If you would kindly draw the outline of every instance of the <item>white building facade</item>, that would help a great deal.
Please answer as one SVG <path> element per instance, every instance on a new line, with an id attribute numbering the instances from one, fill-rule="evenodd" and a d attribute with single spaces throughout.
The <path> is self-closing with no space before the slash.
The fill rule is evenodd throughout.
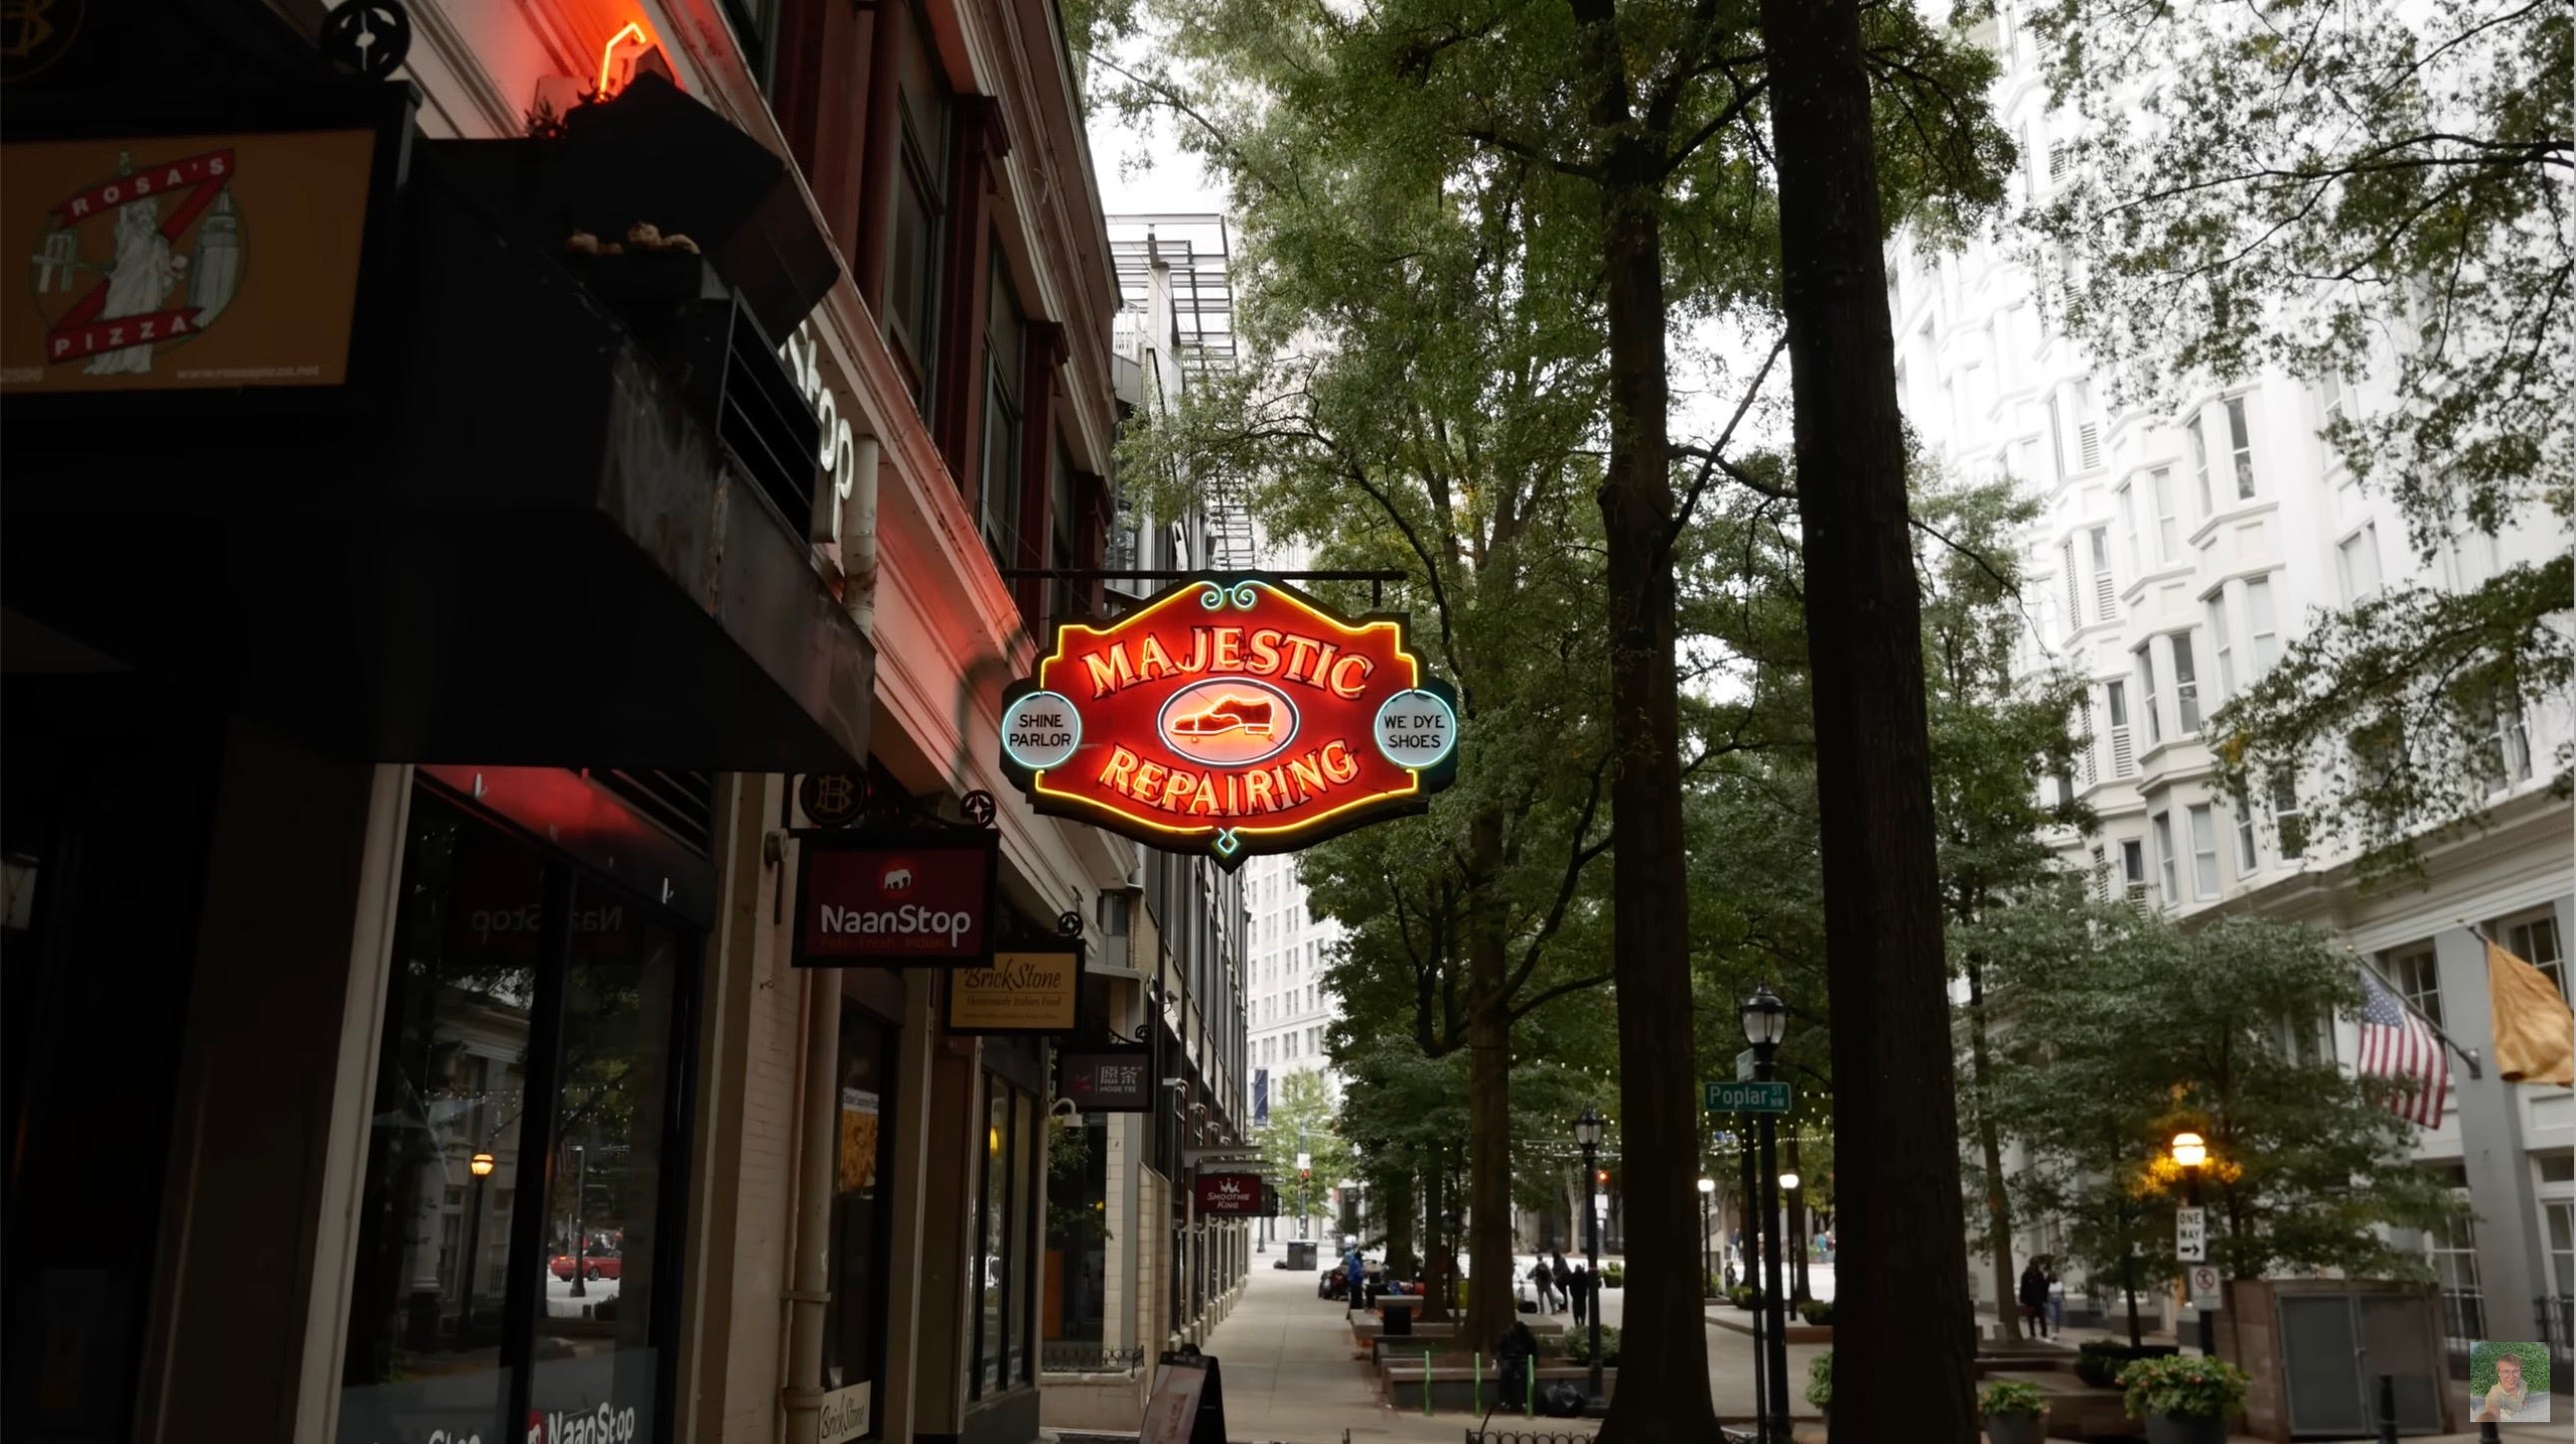
<path id="1" fill-rule="evenodd" d="M 2427 849 L 2421 886 L 2359 887 L 2348 854 L 2308 842 L 2295 790 L 2240 806 L 2219 787 L 2203 719 L 2275 663 L 2315 617 L 2402 581 L 2459 589 L 2569 544 L 2554 520 L 2537 512 L 2495 536 L 2462 528 L 2429 564 L 2417 558 L 2393 500 L 2360 487 L 2318 433 L 2339 407 L 2372 405 L 2381 376 L 2299 378 L 2270 371 L 2230 385 L 2186 383 L 2172 412 L 2121 409 L 2086 351 L 2054 329 L 2009 221 L 1948 252 L 1897 240 L 1889 261 L 1900 402 L 1924 446 L 1963 478 L 2011 477 L 2044 509 L 2023 542 L 2026 673 L 2065 667 L 2085 679 L 2088 740 L 2073 777 L 2042 784 L 2075 789 L 2100 817 L 2095 832 L 2057 838 L 2069 862 L 2092 870 L 2106 896 L 2128 895 L 2182 918 L 2219 909 L 2302 920 L 2332 931 L 2467 1051 L 2492 1052 L 2481 930 L 2549 973 L 2567 991 L 2566 950 L 2576 898 L 2568 803 L 2548 795 L 2549 760 L 2572 730 L 2565 698 L 2538 699 L 2503 717 L 2490 739 L 2503 773 L 2487 830 Z M 2445 1121 L 2418 1137 L 2417 1159 L 2462 1188 L 2477 1218 L 2455 1236 L 2422 1240 L 2446 1296 L 2452 1340 L 2553 1337 L 2564 1350 L 2576 1280 L 2576 1098 L 2566 1089 L 2502 1083 L 2488 1066 L 2475 1079 L 2457 1058 Z M 1985 35 L 2006 59 L 1992 101 L 2024 157 L 2015 193 L 2025 204 L 2047 201 L 2077 117 L 2053 113 L 2034 55 L 2007 6 Z M 2019 1247 L 2047 1252 L 2056 1241 L 2043 1223 Z M 2347 1023 L 2335 1045 L 2348 1063 L 2356 1043 Z"/>

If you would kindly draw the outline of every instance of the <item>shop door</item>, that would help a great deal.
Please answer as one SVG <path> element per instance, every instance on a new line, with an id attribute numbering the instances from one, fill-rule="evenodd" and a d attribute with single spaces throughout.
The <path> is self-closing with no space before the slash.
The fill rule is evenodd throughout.
<path id="1" fill-rule="evenodd" d="M 684 1176 L 699 935 L 634 895 L 439 793 L 415 796 L 388 997 L 337 1438 L 350 1443 L 580 1436 L 651 1441 L 667 1437 Z"/>

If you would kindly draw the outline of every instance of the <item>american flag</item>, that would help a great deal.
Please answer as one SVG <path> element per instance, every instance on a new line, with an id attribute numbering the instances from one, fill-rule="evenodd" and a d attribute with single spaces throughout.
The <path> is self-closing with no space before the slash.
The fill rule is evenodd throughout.
<path id="1" fill-rule="evenodd" d="M 2406 1005 L 2370 968 L 2362 969 L 2365 996 L 2360 1021 L 2360 1038 L 2357 1070 L 2360 1075 L 2387 1078 L 2402 1086 L 2388 1099 L 2389 1110 L 2427 1129 L 2439 1126 L 2449 1086 L 2449 1067 L 2445 1047 L 2425 1021 Z"/>

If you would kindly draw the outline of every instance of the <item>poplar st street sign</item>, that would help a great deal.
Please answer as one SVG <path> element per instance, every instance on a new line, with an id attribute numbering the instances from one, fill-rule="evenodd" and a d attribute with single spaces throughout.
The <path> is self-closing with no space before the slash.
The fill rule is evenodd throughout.
<path id="1" fill-rule="evenodd" d="M 1714 1112 L 1785 1113 L 1791 1108 L 1791 1086 L 1783 1081 L 1747 1082 L 1703 1081 L 1704 1110 Z"/>
<path id="2" fill-rule="evenodd" d="M 1454 778 L 1458 723 L 1454 695 L 1410 647 L 1398 616 L 1350 619 L 1281 581 L 1256 575 L 1182 581 L 1109 625 L 1064 624 L 1034 676 L 1004 693 L 1000 741 L 1003 766 L 1041 812 L 1079 818 L 1170 852 L 1206 852 L 1230 870 L 1253 854 L 1287 852 L 1383 817 L 1421 811 Z"/>

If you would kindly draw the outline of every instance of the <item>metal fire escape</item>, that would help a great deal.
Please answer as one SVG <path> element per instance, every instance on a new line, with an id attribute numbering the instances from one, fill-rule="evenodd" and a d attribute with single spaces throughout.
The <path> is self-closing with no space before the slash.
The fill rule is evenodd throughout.
<path id="1" fill-rule="evenodd" d="M 1225 217 L 1211 213 L 1109 216 L 1110 248 L 1125 307 L 1134 312 L 1146 308 L 1153 268 L 1158 263 L 1168 268 L 1172 334 L 1166 339 L 1189 387 L 1235 368 L 1238 358 L 1230 264 L 1230 229 Z M 1258 564 L 1258 541 L 1239 477 L 1214 477 L 1204 505 L 1208 565 L 1217 570 L 1249 570 Z"/>

